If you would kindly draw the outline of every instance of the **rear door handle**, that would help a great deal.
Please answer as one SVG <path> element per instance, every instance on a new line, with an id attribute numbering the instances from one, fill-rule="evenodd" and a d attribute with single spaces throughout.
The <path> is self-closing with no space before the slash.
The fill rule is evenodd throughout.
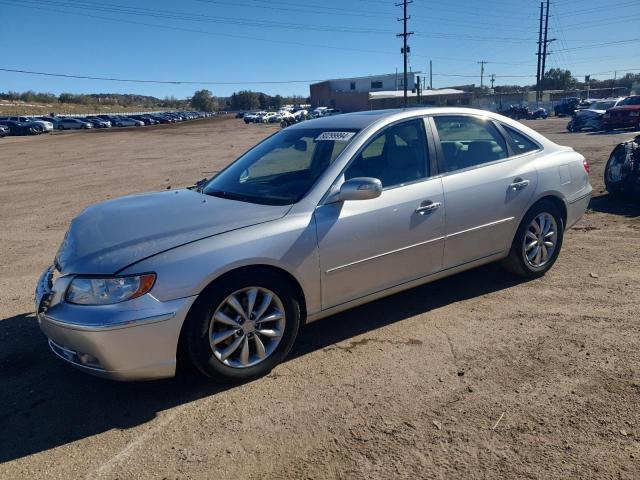
<path id="1" fill-rule="evenodd" d="M 436 202 L 426 201 L 417 208 L 416 208 L 415 212 L 421 215 L 425 215 L 436 210 L 440 208 L 441 204 L 440 202 Z"/>
<path id="2" fill-rule="evenodd" d="M 530 181 L 528 180 L 524 180 L 520 178 L 516 178 L 513 183 L 511 183 L 509 187 L 513 190 L 515 191 L 522 190 L 527 187 L 530 183 Z"/>

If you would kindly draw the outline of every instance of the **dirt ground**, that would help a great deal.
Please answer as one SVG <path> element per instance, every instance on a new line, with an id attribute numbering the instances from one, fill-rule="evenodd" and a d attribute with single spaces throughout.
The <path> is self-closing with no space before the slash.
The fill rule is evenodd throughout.
<path id="1" fill-rule="evenodd" d="M 0 478 L 83 478 L 219 478 L 224 479 L 417 478 L 640 479 L 640 255 L 640 206 L 610 199 L 602 187 L 603 166 L 613 146 L 632 134 L 567 134 L 564 119 L 529 122 L 556 142 L 574 147 L 589 159 L 595 196 L 586 217 L 566 235 L 561 257 L 546 277 L 528 283 L 512 279 L 494 264 L 391 297 L 312 324 L 304 329 L 289 359 L 265 378 L 233 388 L 221 388 L 189 375 L 167 381 L 127 384 L 97 379 L 76 371 L 51 355 L 33 315 L 32 294 L 38 274 L 51 263 L 69 220 L 89 204 L 128 193 L 181 187 L 215 172 L 277 127 L 245 124 L 236 119 L 210 119 L 181 125 L 53 134 L 45 137 L 0 139 Z"/>

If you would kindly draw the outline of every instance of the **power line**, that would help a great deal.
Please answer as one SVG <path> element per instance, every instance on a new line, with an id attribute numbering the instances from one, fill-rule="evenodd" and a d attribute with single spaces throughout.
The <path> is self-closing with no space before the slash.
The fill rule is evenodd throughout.
<path id="1" fill-rule="evenodd" d="M 135 83 L 165 84 L 180 85 L 248 85 L 281 84 L 310 83 L 323 81 L 326 79 L 305 79 L 283 80 L 263 80 L 259 81 L 229 80 L 220 81 L 202 80 L 170 80 L 148 79 L 141 79 L 86 75 L 59 73 L 48 72 L 20 69 L 13 69 L 0 67 L 0 71 L 4 72 L 44 76 L 91 80 L 118 82 Z M 634 68 L 617 68 L 613 70 L 592 73 L 591 75 L 602 75 L 617 72 L 627 72 L 640 71 L 640 69 Z M 430 73 L 434 76 L 445 77 L 468 78 L 477 78 L 477 75 L 469 74 L 460 74 Z M 511 75 L 491 74 L 492 79 L 503 78 L 534 78 L 534 75 Z M 581 74 L 573 74 L 577 76 L 584 76 Z"/>
<path id="2" fill-rule="evenodd" d="M 67 13 L 79 15 L 86 15 L 85 11 L 93 11 L 118 15 L 127 15 L 193 22 L 236 25 L 273 29 L 279 29 L 330 32 L 353 34 L 389 35 L 393 31 L 377 28 L 357 28 L 350 26 L 285 22 L 260 20 L 251 18 L 220 16 L 214 16 L 171 10 L 153 9 L 132 7 L 120 4 L 100 3 L 84 0 L 49 0 L 46 5 L 64 8 L 82 10 L 82 13 L 70 12 L 55 10 L 60 13 Z M 526 42 L 530 39 L 519 37 L 469 35 L 463 35 L 432 31 L 427 33 L 419 33 L 418 35 L 430 38 L 437 38 L 457 40 L 475 40 L 503 42 Z M 24 3 L 39 6 L 35 9 L 54 11 L 49 8 L 43 8 L 37 0 L 3 0 L 9 2 L 17 2 L 17 6 L 28 8 Z"/>
<path id="3" fill-rule="evenodd" d="M 10 1 L 12 6 L 29 9 L 41 10 L 64 14 L 122 23 L 130 24 L 190 33 L 194 33 L 213 36 L 245 39 L 271 43 L 308 47 L 365 53 L 389 55 L 396 55 L 394 52 L 360 48 L 303 42 L 295 40 L 283 40 L 246 35 L 225 33 L 184 27 L 173 26 L 139 21 L 127 19 L 120 19 L 87 13 L 74 12 L 70 12 L 49 8 L 27 6 L 23 4 L 15 4 L 10 0 L 0 0 L 0 3 Z M 465 62 L 471 62 L 476 61 L 471 59 L 464 59 L 447 56 L 436 56 L 414 55 L 424 58 L 431 58 L 454 61 Z M 492 61 L 492 63 L 505 65 L 526 66 L 526 63 L 518 62 L 510 62 Z"/>
<path id="4" fill-rule="evenodd" d="M 631 43 L 640 42 L 640 38 L 634 38 L 630 39 L 622 40 L 599 43 L 588 45 L 583 45 L 576 47 L 566 48 L 555 51 L 571 51 L 585 49 L 598 48 L 604 46 L 614 45 L 618 45 L 627 43 Z"/>
<path id="5" fill-rule="evenodd" d="M 280 84 L 309 83 L 323 81 L 318 79 L 290 80 L 276 80 L 254 81 L 196 81 L 174 80 L 131 79 L 127 78 L 108 77 L 55 73 L 16 69 L 0 68 L 0 71 L 6 72 L 46 76 L 80 79 L 133 83 L 169 84 L 178 85 L 247 85 Z"/>

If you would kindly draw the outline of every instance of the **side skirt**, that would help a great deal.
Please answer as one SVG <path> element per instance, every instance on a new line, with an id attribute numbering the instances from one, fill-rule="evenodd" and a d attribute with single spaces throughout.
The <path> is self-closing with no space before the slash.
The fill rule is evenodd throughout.
<path id="1" fill-rule="evenodd" d="M 479 259 L 440 271 L 399 285 L 361 297 L 339 305 L 334 306 L 316 313 L 307 316 L 306 323 L 311 323 L 321 319 L 375 300 L 382 298 L 422 285 L 468 270 L 503 259 L 508 255 L 508 250 L 488 255 Z"/>

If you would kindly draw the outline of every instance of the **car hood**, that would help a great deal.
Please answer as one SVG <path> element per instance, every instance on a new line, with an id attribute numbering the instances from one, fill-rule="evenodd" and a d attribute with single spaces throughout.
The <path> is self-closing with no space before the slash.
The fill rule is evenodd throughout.
<path id="1" fill-rule="evenodd" d="M 209 196 L 187 189 L 127 196 L 90 206 L 73 220 L 56 257 L 56 265 L 63 274 L 113 274 L 136 262 L 167 250 L 204 238 L 241 228 L 278 219 L 285 215 L 291 207 L 253 204 Z"/>

